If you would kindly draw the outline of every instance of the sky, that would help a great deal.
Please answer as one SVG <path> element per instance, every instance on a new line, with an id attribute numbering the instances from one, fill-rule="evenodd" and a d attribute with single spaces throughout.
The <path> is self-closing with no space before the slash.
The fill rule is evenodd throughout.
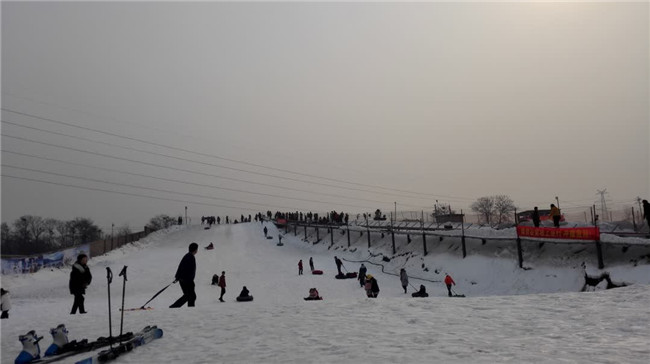
<path id="1" fill-rule="evenodd" d="M 2 2 L 2 222 L 10 222 L 25 214 L 59 218 L 90 217 L 104 229 L 127 224 L 137 231 L 155 214 L 184 215 L 185 205 L 194 222 L 203 215 L 236 216 L 269 210 L 369 212 L 379 208 L 385 211 L 430 211 L 437 202 L 468 213 L 470 204 L 481 196 L 508 194 L 520 210 L 554 203 L 557 195 L 564 212 L 581 212 L 600 199 L 596 191 L 606 189 L 610 208 L 636 207 L 636 197 L 650 198 L 649 55 L 649 5 L 645 3 L 272 3 L 180 3 Z"/>

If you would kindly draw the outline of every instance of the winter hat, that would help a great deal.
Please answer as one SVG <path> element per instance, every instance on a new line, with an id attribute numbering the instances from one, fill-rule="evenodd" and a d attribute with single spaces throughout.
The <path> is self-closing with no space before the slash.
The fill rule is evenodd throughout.
<path id="1" fill-rule="evenodd" d="M 370 274 L 369 274 L 365 277 L 368 279 L 372 279 L 374 277 Z"/>

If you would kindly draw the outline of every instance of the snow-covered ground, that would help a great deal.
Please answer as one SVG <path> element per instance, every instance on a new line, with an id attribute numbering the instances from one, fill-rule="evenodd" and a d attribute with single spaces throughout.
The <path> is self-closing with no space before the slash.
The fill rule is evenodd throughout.
<path id="1" fill-rule="evenodd" d="M 111 289 L 113 332 L 119 331 L 122 280 L 116 274 L 127 264 L 126 307 L 139 307 L 172 280 L 178 264 L 191 242 L 198 242 L 196 291 L 198 296 L 196 308 L 167 309 L 181 294 L 179 285 L 172 285 L 150 304 L 155 310 L 128 312 L 124 315 L 125 331 L 135 331 L 153 323 L 164 329 L 164 337 L 117 359 L 116 363 L 148 363 L 279 362 L 312 363 L 383 362 L 388 363 L 459 362 L 559 362 L 646 363 L 650 357 L 650 265 L 647 245 L 606 248 L 606 270 L 615 282 L 630 284 L 623 288 L 580 293 L 584 285 L 584 272 L 600 274 L 589 244 L 530 244 L 524 247 L 524 270 L 518 267 L 515 248 L 511 241 L 482 241 L 468 239 L 468 256 L 463 260 L 459 250 L 459 239 L 454 236 L 428 242 L 429 254 L 423 257 L 421 240 L 414 237 L 409 245 L 403 236 L 397 237 L 397 255 L 390 254 L 391 239 L 374 237 L 368 250 L 366 237 L 354 232 L 351 249 L 347 248 L 347 236 L 337 235 L 333 246 L 323 231 L 317 245 L 313 233 L 283 236 L 284 246 L 277 246 L 278 230 L 267 224 L 273 239 L 264 239 L 260 223 L 215 226 L 208 231 L 199 225 L 155 233 L 138 242 L 89 261 L 94 278 L 86 296 L 87 315 L 68 315 L 73 300 L 67 289 L 69 269 L 40 271 L 28 276 L 2 276 L 2 287 L 11 291 L 13 307 L 8 320 L 1 321 L 2 363 L 12 362 L 22 348 L 17 336 L 33 329 L 43 336 L 42 350 L 51 342 L 48 329 L 65 322 L 71 339 L 92 338 L 108 335 L 106 266 L 111 268 L 115 276 Z M 381 291 L 378 299 L 367 299 L 356 280 L 335 280 L 334 255 L 343 258 L 347 270 L 358 270 L 360 260 L 370 260 L 369 272 L 377 277 Z M 405 295 L 395 274 L 404 266 L 414 287 L 424 283 L 432 297 L 421 300 Z M 225 303 L 218 303 L 219 290 L 210 284 L 212 275 L 225 269 L 228 285 Z M 468 298 L 448 298 L 440 280 L 448 271 L 458 284 L 454 289 Z M 237 303 L 234 299 L 245 284 L 253 294 L 254 302 Z M 317 287 L 325 300 L 315 302 L 303 301 L 310 287 Z M 326 273 L 320 277 L 309 274 L 309 257 Z M 298 276 L 297 260 L 303 259 L 306 275 Z M 216 250 L 203 249 L 212 241 Z M 83 354 L 64 361 L 74 363 Z M 390 262 L 382 261 L 382 253 L 391 258 Z"/>

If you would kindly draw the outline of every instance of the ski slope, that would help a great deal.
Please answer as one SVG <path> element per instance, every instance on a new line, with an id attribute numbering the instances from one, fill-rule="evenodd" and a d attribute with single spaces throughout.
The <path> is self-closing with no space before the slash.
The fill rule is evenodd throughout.
<path id="1" fill-rule="evenodd" d="M 411 363 L 434 362 L 603 362 L 646 363 L 650 355 L 650 265 L 611 264 L 607 271 L 633 285 L 613 290 L 579 293 L 584 283 L 580 258 L 551 261 L 527 257 L 530 270 L 520 270 L 506 247 L 490 257 L 473 249 L 465 260 L 447 248 L 448 244 L 432 244 L 430 255 L 423 257 L 417 242 L 400 242 L 398 256 L 384 263 L 378 253 L 388 253 L 387 240 L 377 240 L 369 251 L 364 237 L 355 237 L 351 250 L 340 236 L 331 248 L 327 237 L 319 245 L 288 233 L 283 239 L 284 246 L 276 246 L 279 233 L 273 225 L 266 225 L 274 239 L 265 239 L 259 223 L 214 226 L 207 231 L 201 226 L 179 227 L 153 234 L 138 242 L 89 261 L 93 281 L 86 293 L 86 315 L 69 315 L 73 297 L 67 292 L 69 269 L 42 271 L 26 276 L 2 276 L 2 286 L 11 292 L 13 305 L 9 319 L 1 321 L 2 363 L 11 363 L 22 349 L 17 336 L 33 329 L 45 337 L 41 344 L 43 352 L 50 342 L 48 329 L 64 322 L 70 332 L 70 339 L 93 338 L 109 334 L 106 266 L 115 273 L 111 289 L 113 334 L 119 333 L 122 280 L 117 275 L 124 265 L 128 266 L 125 307 L 138 307 L 174 280 L 175 269 L 191 242 L 198 242 L 196 289 L 198 297 L 195 308 L 168 309 L 181 294 L 178 284 L 172 285 L 149 304 L 154 310 L 124 313 L 124 331 L 136 331 L 152 323 L 165 330 L 163 338 L 116 359 L 115 363 L 235 363 L 317 363 L 352 362 Z M 368 259 L 384 265 L 385 274 L 378 265 L 366 264 L 370 273 L 377 277 L 381 292 L 377 299 L 366 298 L 356 279 L 336 280 L 335 254 L 344 260 L 345 268 L 356 271 L 360 264 L 349 262 Z M 403 266 L 410 275 L 429 280 L 410 279 L 413 285 L 425 284 L 431 297 L 419 300 L 404 294 L 396 273 Z M 468 298 L 448 298 L 440 280 L 448 271 L 458 284 L 454 289 Z M 219 288 L 210 284 L 212 275 L 225 271 L 228 285 L 224 303 L 219 303 Z M 236 303 L 235 299 L 244 284 L 255 298 L 254 302 Z M 324 300 L 313 302 L 304 301 L 310 287 L 317 287 Z M 317 268 L 326 271 L 323 276 L 310 275 L 308 260 L 311 255 Z M 306 273 L 299 277 L 297 263 L 302 258 Z M 88 355 L 79 355 L 64 361 L 72 363 Z M 215 250 L 203 249 L 213 241 Z"/>

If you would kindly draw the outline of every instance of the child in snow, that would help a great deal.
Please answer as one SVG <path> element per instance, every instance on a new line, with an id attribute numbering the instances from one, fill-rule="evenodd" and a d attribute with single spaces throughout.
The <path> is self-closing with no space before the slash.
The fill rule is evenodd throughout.
<path id="1" fill-rule="evenodd" d="M 362 288 L 364 287 L 366 281 L 366 277 L 367 269 L 363 263 L 362 262 L 358 275 L 358 279 Z"/>
<path id="2" fill-rule="evenodd" d="M 456 285 L 452 277 L 448 274 L 446 274 L 444 281 L 448 290 L 448 296 L 451 297 L 452 297 L 452 293 L 451 288 L 452 284 L 455 285 Z"/>
<path id="3" fill-rule="evenodd" d="M 304 300 L 319 300 L 322 298 L 320 298 L 318 290 L 315 288 L 310 288 L 309 292 L 309 296 Z"/>
<path id="4" fill-rule="evenodd" d="M 407 293 L 407 289 L 408 283 L 409 283 L 407 274 L 404 268 L 403 267 L 400 271 L 400 280 L 405 294 Z"/>
<path id="5" fill-rule="evenodd" d="M 1 295 L 0 308 L 2 312 L 1 317 L 1 319 L 5 319 L 8 318 L 8 313 L 11 307 L 9 292 L 1 288 L 0 289 Z"/>
<path id="6" fill-rule="evenodd" d="M 303 273 L 303 265 L 302 260 L 299 260 L 298 267 L 299 271 L 299 275 L 302 275 Z"/>
<path id="7" fill-rule="evenodd" d="M 420 288 L 418 292 L 416 292 L 412 293 L 412 297 L 427 297 L 429 296 L 424 285 L 420 285 Z"/>
<path id="8" fill-rule="evenodd" d="M 240 297 L 248 297 L 249 295 L 249 290 L 245 287 L 247 286 L 244 286 L 239 296 Z"/>
<path id="9" fill-rule="evenodd" d="M 365 285 L 365 289 L 368 297 L 372 298 L 376 298 L 377 297 L 380 290 L 379 289 L 377 281 L 373 276 L 369 274 L 367 277 Z"/>

